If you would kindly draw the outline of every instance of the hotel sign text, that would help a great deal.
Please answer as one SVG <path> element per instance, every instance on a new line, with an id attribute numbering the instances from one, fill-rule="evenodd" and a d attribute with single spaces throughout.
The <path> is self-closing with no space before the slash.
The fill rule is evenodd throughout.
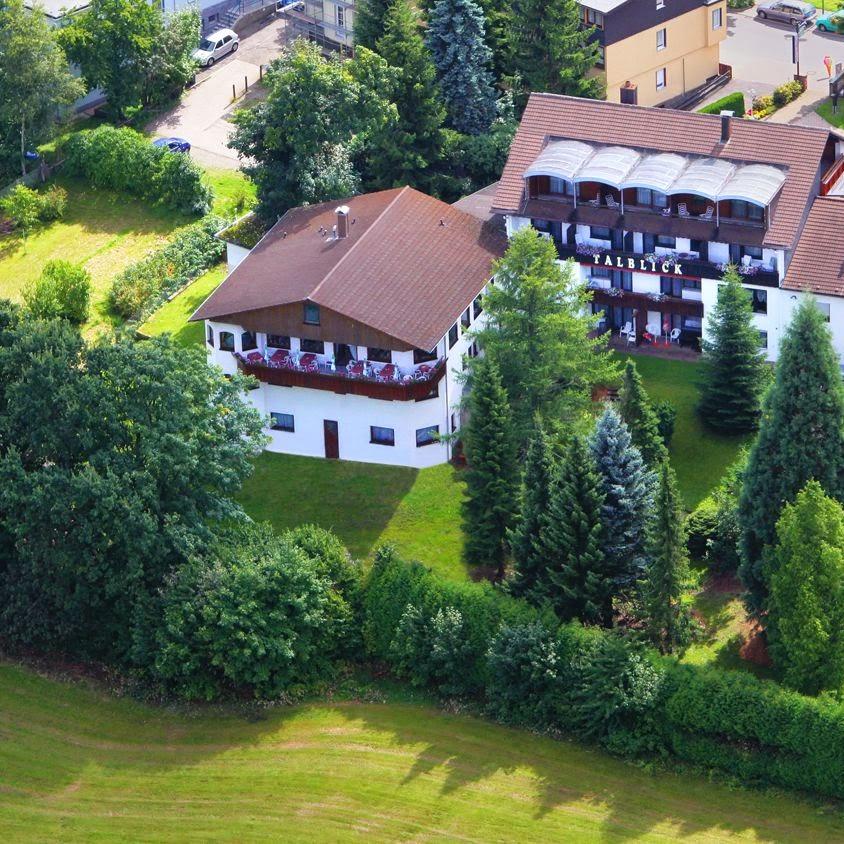
<path id="1" fill-rule="evenodd" d="M 615 256 L 605 253 L 594 253 L 593 258 L 594 265 L 602 266 L 631 271 L 642 271 L 655 273 L 683 275 L 682 264 L 670 260 L 660 261 L 656 259 Z"/>

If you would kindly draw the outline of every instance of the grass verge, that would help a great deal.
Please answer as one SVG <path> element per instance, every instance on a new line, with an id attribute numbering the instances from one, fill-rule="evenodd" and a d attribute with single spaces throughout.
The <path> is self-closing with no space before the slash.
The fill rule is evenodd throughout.
<path id="1" fill-rule="evenodd" d="M 786 796 L 730 789 L 695 776 L 646 772 L 596 751 L 414 704 L 342 701 L 265 709 L 250 717 L 220 708 L 187 711 L 155 708 L 110 697 L 83 684 L 59 683 L 14 666 L 0 664 L 0 717 L 5 741 L 0 742 L 0 825 L 9 841 L 137 841 L 283 839 L 288 842 L 365 840 L 384 841 L 441 839 L 484 842 L 555 840 L 578 841 L 831 841 L 844 837 L 842 815 Z"/>

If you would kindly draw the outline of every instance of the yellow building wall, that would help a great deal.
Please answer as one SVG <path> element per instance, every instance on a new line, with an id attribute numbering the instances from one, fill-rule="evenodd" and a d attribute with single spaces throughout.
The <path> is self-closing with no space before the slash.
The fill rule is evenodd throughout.
<path id="1" fill-rule="evenodd" d="M 620 101 L 620 89 L 628 80 L 638 86 L 638 104 L 645 106 L 657 105 L 700 85 L 719 72 L 720 42 L 726 37 L 727 15 L 725 2 L 700 8 L 607 46 L 605 52 L 605 71 L 607 82 L 607 100 L 616 102 Z M 666 68 L 666 88 L 656 89 L 656 73 L 659 68 Z M 712 11 L 721 7 L 721 28 L 712 30 Z M 666 28 L 666 48 L 657 51 L 657 31 Z"/>

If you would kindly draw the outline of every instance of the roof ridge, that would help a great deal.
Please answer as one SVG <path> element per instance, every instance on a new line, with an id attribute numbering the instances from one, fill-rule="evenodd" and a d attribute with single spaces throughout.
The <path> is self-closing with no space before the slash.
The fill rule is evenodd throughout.
<path id="1" fill-rule="evenodd" d="M 375 229 L 382 218 L 393 206 L 406 191 L 412 190 L 408 184 L 399 189 L 397 193 L 382 211 L 377 216 L 362 235 L 354 242 L 346 252 L 320 281 L 312 291 L 307 298 L 312 300 L 323 285 L 337 270 L 355 251 L 364 240 L 368 234 Z"/>

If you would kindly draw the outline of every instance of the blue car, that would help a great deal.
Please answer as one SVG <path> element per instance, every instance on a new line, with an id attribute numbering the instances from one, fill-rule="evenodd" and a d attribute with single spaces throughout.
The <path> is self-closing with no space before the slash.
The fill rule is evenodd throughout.
<path id="1" fill-rule="evenodd" d="M 844 29 L 844 11 L 835 11 L 826 14 L 819 18 L 816 23 L 817 30 L 825 32 L 841 33 Z"/>
<path id="2" fill-rule="evenodd" d="M 191 145 L 187 140 L 176 137 L 171 137 L 167 138 L 161 138 L 154 141 L 153 145 L 160 148 L 162 147 L 167 149 L 172 152 L 181 153 L 187 153 L 191 150 Z"/>

